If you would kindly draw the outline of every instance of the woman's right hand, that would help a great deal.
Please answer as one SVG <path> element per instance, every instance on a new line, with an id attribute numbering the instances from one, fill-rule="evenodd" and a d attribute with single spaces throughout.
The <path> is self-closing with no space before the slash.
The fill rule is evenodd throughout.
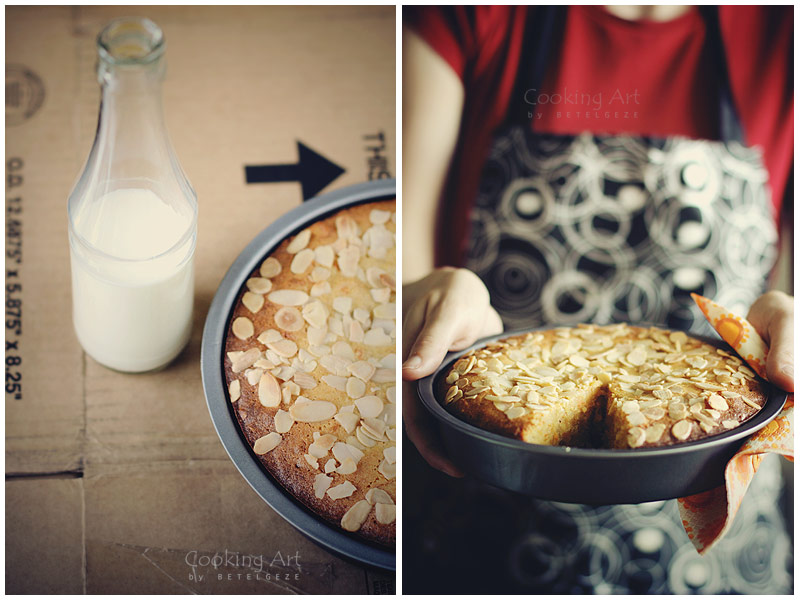
<path id="1" fill-rule="evenodd" d="M 429 375 L 440 365 L 447 352 L 464 349 L 479 338 L 503 332 L 502 322 L 497 312 L 491 307 L 488 290 L 478 276 L 466 269 L 440 268 L 423 278 L 403 286 L 403 380 L 403 416 L 409 438 L 430 465 L 450 475 L 457 476 L 463 475 L 446 455 L 431 418 L 418 403 L 410 382 Z"/>

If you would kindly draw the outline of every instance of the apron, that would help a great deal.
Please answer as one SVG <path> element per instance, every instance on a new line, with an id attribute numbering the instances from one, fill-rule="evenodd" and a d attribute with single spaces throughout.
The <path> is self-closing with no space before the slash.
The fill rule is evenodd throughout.
<path id="1" fill-rule="evenodd" d="M 483 279 L 507 330 L 592 322 L 600 324 L 623 321 L 711 333 L 711 328 L 689 296 L 693 291 L 743 312 L 762 292 L 776 257 L 777 232 L 771 215 L 767 177 L 759 149 L 746 147 L 723 71 L 720 99 L 720 141 L 584 134 L 576 136 L 538 134 L 530 130 L 530 106 L 510 107 L 511 118 L 495 134 L 472 213 L 467 266 Z M 682 528 L 676 501 L 597 507 L 557 503 L 522 497 L 473 480 L 452 480 L 434 475 L 415 477 L 421 496 L 408 498 L 410 523 L 418 511 L 421 527 L 404 529 L 407 547 L 422 549 L 403 559 L 406 569 L 422 577 L 424 570 L 468 577 L 467 589 L 479 594 L 484 588 L 521 593 L 786 593 L 792 585 L 788 567 L 792 552 L 779 509 L 781 478 L 776 457 L 764 461 L 726 538 L 704 557 L 698 556 Z M 530 64 L 520 69 L 517 98 L 540 83 L 563 7 L 542 7 L 529 39 L 539 41 Z M 718 65 L 725 66 L 715 10 L 706 16 L 711 47 Z M 461 591 L 451 583 L 448 592 Z"/>
<path id="2" fill-rule="evenodd" d="M 660 139 L 631 136 L 581 134 L 576 136 L 539 134 L 532 131 L 530 121 L 537 108 L 511 105 L 507 122 L 495 133 L 471 216 L 471 229 L 465 266 L 481 276 L 508 331 L 550 325 L 623 322 L 658 325 L 704 333 L 712 331 L 689 294 L 696 292 L 742 314 L 765 289 L 767 278 L 776 260 L 777 237 L 761 150 L 746 146 L 731 98 L 715 10 L 705 14 L 709 45 L 721 75 L 719 101 L 721 142 L 676 137 Z M 525 98 L 525 90 L 539 90 L 562 9 L 547 6 L 535 15 L 539 30 L 527 38 L 538 41 L 538 47 L 526 53 L 532 60 L 521 68 L 514 98 Z"/>

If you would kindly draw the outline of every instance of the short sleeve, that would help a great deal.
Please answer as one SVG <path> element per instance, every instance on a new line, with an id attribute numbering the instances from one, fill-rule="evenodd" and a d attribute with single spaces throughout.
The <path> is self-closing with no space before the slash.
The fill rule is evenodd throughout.
<path id="1" fill-rule="evenodd" d="M 475 20 L 474 7 L 456 6 L 404 6 L 403 15 L 404 24 L 417 34 L 441 57 L 445 60 L 462 80 L 468 62 L 474 51 L 476 43 L 475 36 Z"/>

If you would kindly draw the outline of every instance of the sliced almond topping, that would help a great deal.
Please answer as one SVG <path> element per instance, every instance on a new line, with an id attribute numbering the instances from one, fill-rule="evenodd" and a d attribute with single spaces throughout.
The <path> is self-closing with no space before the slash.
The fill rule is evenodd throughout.
<path id="1" fill-rule="evenodd" d="M 364 344 L 374 346 L 384 346 L 393 345 L 393 341 L 391 337 L 386 334 L 383 329 L 377 328 L 373 328 L 365 333 L 364 340 Z"/>
<path id="2" fill-rule="evenodd" d="M 298 309 L 292 306 L 283 306 L 274 314 L 274 320 L 277 327 L 282 330 L 292 332 L 301 330 L 304 325 L 304 321 L 300 312 Z"/>
<path id="3" fill-rule="evenodd" d="M 395 278 L 393 275 L 386 273 L 381 274 L 379 278 L 382 284 L 387 287 L 392 291 L 396 291 L 396 283 Z"/>
<path id="4" fill-rule="evenodd" d="M 377 521 L 382 524 L 391 524 L 396 519 L 396 506 L 382 503 L 377 503 L 375 506 L 375 513 Z"/>
<path id="5" fill-rule="evenodd" d="M 308 448 L 308 454 L 312 456 L 316 459 L 320 459 L 324 458 L 328 454 L 328 450 L 319 445 L 315 442 L 310 444 Z"/>
<path id="6" fill-rule="evenodd" d="M 307 336 L 309 344 L 313 346 L 321 346 L 324 342 L 327 332 L 327 328 L 320 328 L 309 326 L 307 329 Z"/>
<path id="7" fill-rule="evenodd" d="M 236 380 L 231 381 L 229 385 L 229 393 L 230 401 L 233 402 L 237 401 L 240 397 L 241 393 L 241 385 L 239 379 L 234 379 Z"/>
<path id="8" fill-rule="evenodd" d="M 444 400 L 445 404 L 447 404 L 454 400 L 456 395 L 459 391 L 459 389 L 456 385 L 452 385 L 448 390 L 445 396 Z"/>
<path id="9" fill-rule="evenodd" d="M 352 307 L 352 298 L 347 296 L 341 296 L 333 299 L 333 307 L 335 311 L 344 314 L 349 314 Z"/>
<path id="10" fill-rule="evenodd" d="M 396 303 L 385 303 L 377 305 L 373 309 L 373 316 L 378 319 L 394 319 L 396 315 Z"/>
<path id="11" fill-rule="evenodd" d="M 334 261 L 335 255 L 333 249 L 328 245 L 320 245 L 315 250 L 315 261 L 323 267 L 328 268 L 332 267 Z"/>
<path id="12" fill-rule="evenodd" d="M 295 274 L 301 274 L 305 273 L 314 261 L 314 254 L 313 250 L 306 248 L 297 253 L 291 263 L 291 271 Z M 322 281 L 328 278 L 324 276 L 320 279 L 315 279 L 313 271 L 311 279 L 313 281 Z M 327 271 L 324 267 L 322 270 Z"/>
<path id="13" fill-rule="evenodd" d="M 666 425 L 662 423 L 657 423 L 652 425 L 645 430 L 645 437 L 646 441 L 651 443 L 656 442 L 660 439 L 666 428 Z"/>
<path id="14" fill-rule="evenodd" d="M 685 405 L 675 403 L 677 404 L 670 404 L 668 412 L 670 419 L 676 420 L 685 419 L 688 415 L 688 411 Z"/>
<path id="15" fill-rule="evenodd" d="M 391 215 L 390 211 L 385 211 L 378 209 L 373 209 L 370 213 L 369 218 L 371 223 L 378 225 L 386 223 L 390 219 Z"/>
<path id="16" fill-rule="evenodd" d="M 297 354 L 298 348 L 297 344 L 293 341 L 288 339 L 283 339 L 267 344 L 268 348 L 280 356 L 289 358 Z"/>
<path id="17" fill-rule="evenodd" d="M 306 372 L 297 371 L 294 375 L 293 379 L 296 384 L 302 389 L 308 390 L 309 389 L 314 389 L 318 384 L 317 380 Z"/>
<path id="18" fill-rule="evenodd" d="M 380 415 L 383 409 L 383 403 L 379 397 L 372 395 L 367 395 L 355 400 L 354 403 L 362 417 L 366 418 L 377 417 Z"/>
<path id="19" fill-rule="evenodd" d="M 346 359 L 349 361 L 355 361 L 356 357 L 354 352 L 351 346 L 346 342 L 341 340 L 334 343 L 331 350 L 333 355 L 341 357 Z"/>
<path id="20" fill-rule="evenodd" d="M 289 254 L 296 254 L 305 249 L 309 242 L 310 241 L 311 233 L 310 229 L 305 229 L 295 236 L 293 240 L 287 245 L 286 250 Z"/>
<path id="21" fill-rule="evenodd" d="M 327 490 L 327 494 L 331 499 L 336 500 L 350 496 L 357 489 L 350 481 L 346 481 L 343 483 L 332 487 Z M 370 506 L 368 502 L 364 501 L 368 508 Z"/>
<path id="22" fill-rule="evenodd" d="M 249 291 L 253 293 L 262 295 L 268 293 L 272 288 L 272 282 L 268 279 L 260 277 L 254 277 L 247 280 L 246 285 Z"/>
<path id="23" fill-rule="evenodd" d="M 340 270 L 345 277 L 355 277 L 358 270 L 358 264 L 360 256 L 360 252 L 358 248 L 354 246 L 349 246 L 340 252 L 337 261 Z"/>
<path id="24" fill-rule="evenodd" d="M 735 420 L 723 420 L 722 422 L 722 426 L 727 429 L 731 429 L 737 427 L 739 424 L 739 422 Z"/>
<path id="25" fill-rule="evenodd" d="M 359 426 L 356 430 L 356 437 L 360 443 L 364 446 L 368 448 L 375 446 L 376 442 L 370 435 L 365 432 L 363 426 Z"/>
<path id="26" fill-rule="evenodd" d="M 366 280 L 369 286 L 373 288 L 379 288 L 383 285 L 380 279 L 380 275 L 384 273 L 382 269 L 375 267 L 370 267 L 366 269 Z"/>
<path id="27" fill-rule="evenodd" d="M 669 336 L 669 340 L 674 343 L 684 345 L 688 340 L 687 335 L 683 332 L 678 331 L 676 332 L 672 332 Z"/>
<path id="28" fill-rule="evenodd" d="M 264 372 L 260 379 L 258 389 L 258 395 L 260 403 L 266 407 L 276 407 L 280 405 L 282 397 L 280 385 L 274 376 L 268 372 Z"/>
<path id="29" fill-rule="evenodd" d="M 275 415 L 274 419 L 274 423 L 275 429 L 278 433 L 285 433 L 289 431 L 294 423 L 294 420 L 291 415 L 287 412 L 281 409 L 279 409 Z"/>
<path id="30" fill-rule="evenodd" d="M 336 414 L 337 408 L 335 404 L 325 401 L 312 400 L 299 404 L 296 402 L 290 407 L 289 411 L 295 421 L 302 422 L 317 422 L 326 420 L 332 418 Z"/>
<path id="31" fill-rule="evenodd" d="M 335 223 L 337 231 L 337 236 L 341 239 L 350 239 L 359 237 L 360 233 L 359 228 L 355 220 L 350 215 L 338 215 L 335 220 Z"/>
<path id="32" fill-rule="evenodd" d="M 307 453 L 303 455 L 303 457 L 310 466 L 315 470 L 319 468 L 319 464 L 317 459 L 313 456 Z"/>
<path id="33" fill-rule="evenodd" d="M 272 257 L 268 257 L 262 264 L 260 268 L 260 273 L 263 278 L 271 279 L 277 275 L 282 271 L 282 267 L 280 262 L 276 258 Z"/>
<path id="34" fill-rule="evenodd" d="M 647 424 L 647 418 L 640 412 L 632 412 L 627 415 L 627 420 L 630 425 L 635 425 L 635 426 Z"/>
<path id="35" fill-rule="evenodd" d="M 273 303 L 283 306 L 299 306 L 305 304 L 309 298 L 308 294 L 300 290 L 292 289 L 282 289 L 273 291 L 268 295 L 268 299 Z"/>
<path id="36" fill-rule="evenodd" d="M 306 322 L 313 327 L 321 329 L 326 327 L 328 315 L 328 311 L 322 303 L 318 300 L 315 300 L 303 306 L 302 315 Z"/>
<path id="37" fill-rule="evenodd" d="M 252 321 L 246 317 L 238 317 L 233 322 L 232 327 L 232 331 L 236 337 L 242 340 L 245 340 L 253 336 L 254 332 L 254 327 Z"/>
<path id="38" fill-rule="evenodd" d="M 244 374 L 247 380 L 250 385 L 257 385 L 260 380 L 260 378 L 264 371 L 264 369 L 260 368 L 251 368 L 244 371 Z"/>
<path id="39" fill-rule="evenodd" d="M 569 357 L 569 362 L 574 366 L 580 368 L 585 368 L 589 367 L 589 361 L 584 357 L 578 354 L 574 354 Z"/>
<path id="40" fill-rule="evenodd" d="M 383 288 L 371 289 L 370 292 L 373 299 L 376 303 L 384 303 L 388 302 L 391 296 L 391 290 L 387 287 L 381 287 Z"/>
<path id="41" fill-rule="evenodd" d="M 321 379 L 325 383 L 331 387 L 338 390 L 343 392 L 346 391 L 347 378 L 334 375 L 323 375 Z"/>
<path id="42" fill-rule="evenodd" d="M 282 436 L 278 433 L 272 432 L 257 439 L 254 444 L 253 449 L 256 454 L 261 455 L 268 453 L 276 447 L 281 442 Z"/>
<path id="43" fill-rule="evenodd" d="M 371 504 L 382 504 L 393 505 L 394 501 L 390 495 L 384 490 L 380 488 L 372 488 L 368 490 L 365 496 L 366 500 Z"/>
<path id="44" fill-rule="evenodd" d="M 336 468 L 336 460 L 332 458 L 325 463 L 325 464 L 323 469 L 326 474 L 333 472 Z"/>
<path id="45" fill-rule="evenodd" d="M 623 412 L 627 414 L 640 411 L 640 407 L 638 402 L 634 400 L 630 400 L 622 403 L 620 407 Z"/>
<path id="46" fill-rule="evenodd" d="M 323 267 L 318 266 L 313 268 L 310 277 L 310 281 L 316 283 L 325 281 L 329 279 L 331 274 L 330 269 Z"/>
<path id="47" fill-rule="evenodd" d="M 363 380 L 354 377 L 350 377 L 347 382 L 346 387 L 346 392 L 349 397 L 355 399 L 360 398 L 365 395 L 366 390 L 366 386 Z"/>
<path id="48" fill-rule="evenodd" d="M 366 520 L 372 506 L 365 500 L 360 500 L 353 505 L 343 516 L 341 520 L 341 527 L 347 531 L 354 532 L 358 531 Z"/>
<path id="49" fill-rule="evenodd" d="M 671 432 L 674 437 L 679 440 L 685 440 L 690 436 L 691 432 L 691 422 L 684 420 L 680 420 L 672 426 Z"/>
<path id="50" fill-rule="evenodd" d="M 258 336 L 257 340 L 261 343 L 265 345 L 281 340 L 283 338 L 282 334 L 278 331 L 274 329 L 268 329 L 263 332 Z"/>
<path id="51" fill-rule="evenodd" d="M 729 407 L 725 399 L 720 395 L 716 393 L 713 393 L 708 397 L 707 402 L 711 408 L 721 412 L 727 411 Z"/>
<path id="52" fill-rule="evenodd" d="M 342 475 L 349 475 L 355 473 L 357 469 L 356 463 L 351 459 L 349 458 L 344 460 L 341 465 L 336 468 L 336 472 Z"/>
<path id="53" fill-rule="evenodd" d="M 756 409 L 757 410 L 761 410 L 761 406 L 760 406 L 756 403 L 745 396 L 741 396 L 741 400 L 746 404 L 751 407 Z"/>
<path id="54" fill-rule="evenodd" d="M 238 373 L 252 366 L 261 356 L 261 351 L 257 348 L 251 348 L 240 354 L 234 359 L 231 362 L 231 368 L 234 373 Z"/>
<path id="55" fill-rule="evenodd" d="M 666 410 L 657 406 L 656 408 L 649 408 L 642 411 L 643 415 L 647 417 L 650 420 L 654 421 L 658 421 L 666 415 Z"/>
<path id="56" fill-rule="evenodd" d="M 353 459 L 357 464 L 365 454 L 363 452 L 350 443 L 335 442 L 332 451 L 334 456 L 340 463 L 344 462 L 347 458 Z"/>
<path id="57" fill-rule="evenodd" d="M 372 378 L 373 383 L 381 383 L 396 382 L 396 376 L 395 369 L 381 368 L 383 369 L 377 369 L 375 373 Z"/>
<path id="58" fill-rule="evenodd" d="M 362 421 L 362 426 L 369 431 L 376 441 L 383 441 L 384 434 L 387 426 L 385 422 L 375 418 L 364 418 Z"/>
<path id="59" fill-rule="evenodd" d="M 334 478 L 328 476 L 324 474 L 317 474 L 315 477 L 313 487 L 316 498 L 322 499 L 329 488 Z"/>
<path id="60" fill-rule="evenodd" d="M 383 460 L 380 464 L 378 468 L 379 473 L 385 477 L 385 478 L 390 480 L 394 478 L 396 474 L 396 464 L 391 464 L 387 461 Z"/>
<path id="61" fill-rule="evenodd" d="M 248 291 L 244 293 L 242 299 L 242 303 L 250 312 L 255 314 L 263 307 L 264 303 L 264 297 L 261 295 L 253 293 Z"/>
<path id="62" fill-rule="evenodd" d="M 359 416 L 353 413 L 345 413 L 339 412 L 334 418 L 345 430 L 349 434 L 354 432 L 360 420 Z"/>
<path id="63" fill-rule="evenodd" d="M 514 406 L 505 412 L 506 416 L 510 419 L 515 419 L 523 416 L 527 413 L 526 409 L 520 406 Z"/>
<path id="64" fill-rule="evenodd" d="M 318 297 L 326 295 L 331 293 L 331 287 L 329 281 L 324 281 L 313 284 L 310 290 L 310 296 L 314 297 Z"/>
<path id="65" fill-rule="evenodd" d="M 640 447 L 645 443 L 646 437 L 645 430 L 639 427 L 634 427 L 629 430 L 628 435 L 628 445 L 632 448 Z"/>
<path id="66" fill-rule="evenodd" d="M 349 372 L 360 379 L 365 382 L 369 382 L 372 377 L 376 372 L 376 368 L 368 362 L 364 361 L 357 361 L 348 366 L 348 372 Z"/>
<path id="67" fill-rule="evenodd" d="M 358 321 L 353 320 L 350 323 L 348 335 L 348 339 L 352 342 L 357 343 L 363 343 L 365 335 L 363 328 Z"/>

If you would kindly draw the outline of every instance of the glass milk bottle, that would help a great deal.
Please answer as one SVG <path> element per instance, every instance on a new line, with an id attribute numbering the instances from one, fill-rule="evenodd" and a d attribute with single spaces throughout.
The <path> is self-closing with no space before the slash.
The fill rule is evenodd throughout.
<path id="1" fill-rule="evenodd" d="M 68 206 L 74 328 L 84 350 L 99 363 L 118 371 L 141 372 L 162 368 L 176 357 L 186 345 L 191 331 L 194 286 L 193 265 L 197 223 L 197 197 L 181 168 L 168 139 L 161 101 L 165 45 L 163 33 L 154 22 L 141 18 L 126 18 L 113 21 L 98 36 L 98 78 L 102 91 L 96 136 L 84 170 L 69 197 Z"/>

